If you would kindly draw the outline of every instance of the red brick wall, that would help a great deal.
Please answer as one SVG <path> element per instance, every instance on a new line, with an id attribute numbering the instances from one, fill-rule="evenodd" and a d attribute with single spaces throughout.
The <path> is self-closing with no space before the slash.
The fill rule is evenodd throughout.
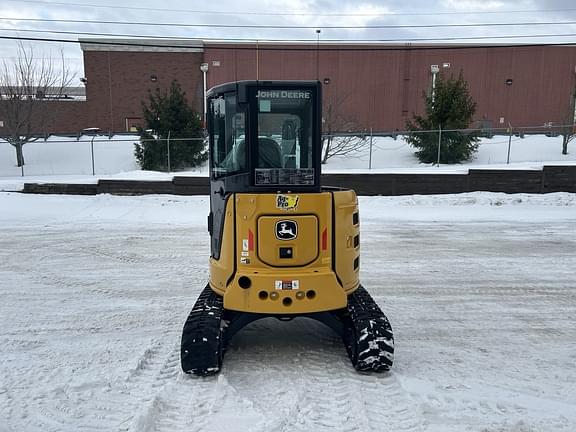
<path id="1" fill-rule="evenodd" d="M 45 128 L 38 127 L 38 133 L 79 133 L 83 128 L 97 127 L 106 132 L 127 132 L 126 118 L 133 125 L 139 123 L 137 119 L 142 117 L 142 101 L 148 101 L 148 92 L 156 89 L 167 90 L 176 78 L 186 93 L 187 100 L 198 113 L 202 114 L 203 94 L 202 74 L 200 68 L 203 52 L 126 52 L 84 51 L 84 66 L 86 83 L 86 101 L 57 101 L 45 102 L 50 115 Z M 151 80 L 152 75 L 156 77 L 156 81 Z"/>
<path id="2" fill-rule="evenodd" d="M 90 126 L 90 120 L 88 106 L 86 101 L 52 101 L 50 102 L 44 102 L 47 108 L 48 113 L 45 132 L 52 133 L 76 133 Z"/>
<path id="3" fill-rule="evenodd" d="M 85 76 L 87 80 L 86 93 L 91 127 L 98 127 L 103 130 L 126 131 L 126 118 L 137 118 L 142 116 L 142 101 L 148 101 L 148 92 L 156 89 L 167 90 L 173 80 L 178 80 L 186 94 L 188 101 L 198 113 L 202 112 L 202 74 L 199 69 L 202 62 L 202 53 L 113 52 L 87 51 L 84 54 Z M 156 81 L 151 80 L 152 75 L 156 77 Z"/>
<path id="4" fill-rule="evenodd" d="M 39 106 L 38 110 L 44 113 L 35 117 L 36 122 L 33 126 L 33 133 L 39 134 L 62 133 L 77 133 L 88 126 L 89 122 L 89 115 L 88 106 L 85 101 L 80 101 L 69 100 L 65 101 L 47 101 L 39 102 L 43 107 Z M 7 133 L 7 128 L 0 127 L 0 135 Z M 0 119 L 6 123 L 6 119 L 2 118 L 2 110 L 0 107 Z M 0 100 L 0 104 L 5 103 Z"/>
<path id="5" fill-rule="evenodd" d="M 190 103 L 198 112 L 202 113 L 202 74 L 198 68 L 204 60 L 209 64 L 208 87 L 230 81 L 250 79 L 329 79 L 330 83 L 324 86 L 324 103 L 335 100 L 348 117 L 355 120 L 358 129 L 381 131 L 402 130 L 413 112 L 421 112 L 423 106 L 422 93 L 429 89 L 431 82 L 430 65 L 450 62 L 449 72 L 457 74 L 462 69 L 472 94 L 478 105 L 476 120 L 490 120 L 494 127 L 506 126 L 510 121 L 514 127 L 539 126 L 547 122 L 562 123 L 569 109 L 570 97 L 575 85 L 576 47 L 512 47 L 420 49 L 366 50 L 366 46 L 354 51 L 342 49 L 316 52 L 315 45 L 305 46 L 303 51 L 285 50 L 266 50 L 264 45 L 257 52 L 254 46 L 231 45 L 226 49 L 221 45 L 207 44 L 203 52 L 184 52 L 84 51 L 87 102 L 50 102 L 54 115 L 47 132 L 77 132 L 86 127 L 98 127 L 104 131 L 126 132 L 126 118 L 134 125 L 141 116 L 141 102 L 147 99 L 148 90 L 167 89 L 174 78 L 180 82 Z M 513 79 L 513 85 L 505 85 L 506 79 Z M 150 79 L 153 74 L 158 79 L 154 82 Z"/>
<path id="6" fill-rule="evenodd" d="M 457 75 L 461 69 L 477 104 L 476 121 L 490 120 L 494 127 L 507 127 L 509 120 L 514 127 L 539 126 L 547 122 L 561 124 L 569 110 L 570 98 L 575 85 L 576 47 L 501 47 L 453 49 L 406 49 L 370 50 L 365 47 L 352 51 L 332 45 L 326 46 L 336 50 L 315 52 L 313 45 L 301 51 L 285 50 L 266 50 L 267 45 L 262 45 L 258 52 L 240 45 L 232 46 L 241 49 L 224 49 L 223 45 L 205 45 L 205 60 L 209 63 L 208 86 L 243 79 L 260 79 L 329 79 L 331 83 L 323 86 L 325 104 L 331 100 L 337 100 L 336 105 L 350 118 L 356 120 L 358 129 L 381 131 L 402 130 L 413 112 L 420 113 L 424 105 L 422 96 L 431 86 L 430 65 L 450 63 L 450 68 L 444 71 Z M 509 78 L 514 81 L 509 87 L 504 83 Z M 316 55 L 320 60 L 317 74 Z M 504 118 L 504 124 L 499 124 L 500 118 Z M 212 66 L 217 61 L 220 66 Z"/>

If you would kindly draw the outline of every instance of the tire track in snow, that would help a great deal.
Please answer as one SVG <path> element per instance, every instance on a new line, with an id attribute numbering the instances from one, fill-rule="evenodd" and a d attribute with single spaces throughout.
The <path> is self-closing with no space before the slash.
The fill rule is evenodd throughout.
<path id="1" fill-rule="evenodd" d="M 11 418 L 13 417 L 14 413 L 14 401 L 10 390 L 6 387 L 2 387 L 0 390 L 0 418 L 4 419 L 5 425 L 9 427 L 11 422 Z"/>
<path id="2" fill-rule="evenodd" d="M 565 415 L 572 407 L 569 402 L 558 400 L 551 400 L 513 391 L 503 388 L 481 385 L 474 388 L 464 385 L 439 389 L 431 387 L 428 383 L 421 383 L 419 395 L 413 395 L 420 399 L 426 412 L 433 414 L 435 425 L 449 424 L 458 424 L 463 430 L 467 427 L 482 427 L 482 430 L 503 430 L 502 425 L 516 424 L 520 425 L 526 422 L 526 429 L 521 428 L 517 430 L 572 430 L 568 425 L 573 423 L 576 417 Z M 531 418 L 534 412 L 540 412 L 538 423 L 540 427 L 531 427 L 527 425 L 534 424 Z"/>
<path id="3" fill-rule="evenodd" d="M 295 424 L 282 429 L 286 432 L 295 429 L 301 431 L 337 431 L 341 432 L 356 431 L 381 431 L 384 424 L 392 431 L 422 431 L 424 426 L 420 409 L 392 374 L 362 374 L 355 371 L 350 365 L 339 362 L 334 354 L 323 351 L 314 351 L 308 356 L 310 363 L 307 369 L 306 379 L 309 383 L 296 419 Z"/>
<path id="4" fill-rule="evenodd" d="M 356 390 L 350 383 L 346 376 L 346 372 L 336 355 L 325 350 L 308 352 L 305 356 L 306 360 L 304 374 L 304 380 L 309 384 L 304 387 L 305 391 L 298 402 L 297 414 L 293 424 L 287 425 L 281 431 L 286 432 L 291 430 L 302 431 L 333 431 L 350 432 L 358 430 L 365 430 L 365 422 L 356 408 L 357 403 L 354 399 L 358 397 Z"/>
<path id="5" fill-rule="evenodd" d="M 126 378 L 125 387 L 121 392 L 130 395 L 133 407 L 130 415 L 125 421 L 122 430 L 141 431 L 143 424 L 155 408 L 155 399 L 157 394 L 172 381 L 177 377 L 179 370 L 179 344 L 173 343 L 174 335 L 166 331 L 160 339 L 152 343 L 150 347 L 146 348 L 138 360 L 136 365 Z"/>
<path id="6" fill-rule="evenodd" d="M 402 431 L 419 432 L 425 430 L 424 416 L 420 406 L 401 385 L 392 371 L 381 375 L 359 375 L 356 380 L 358 391 L 362 396 L 364 409 L 371 431 L 382 431 L 382 425 L 386 425 L 391 431 Z"/>
<path id="7" fill-rule="evenodd" d="M 110 249 L 97 245 L 90 245 L 89 247 L 77 248 L 73 250 L 74 253 L 101 259 L 106 259 L 118 262 L 122 264 L 132 265 L 144 263 L 146 261 L 145 257 L 132 252 L 129 252 L 124 249 L 120 248 L 118 250 Z"/>
<path id="8" fill-rule="evenodd" d="M 66 384 L 74 380 L 68 379 L 63 382 L 57 375 L 48 380 L 46 374 L 40 379 L 33 378 L 38 386 L 47 388 L 38 392 L 33 400 L 24 402 L 25 422 L 32 427 L 40 427 L 48 431 L 76 430 L 80 429 L 127 430 L 134 416 L 148 400 L 153 400 L 155 395 L 172 379 L 178 375 L 179 363 L 179 343 L 171 350 L 167 350 L 164 342 L 157 342 L 150 345 L 141 356 L 136 367 L 129 375 L 124 383 L 97 383 L 90 390 L 88 385 L 73 386 Z M 103 294 L 106 298 L 114 295 L 110 289 L 99 287 L 100 281 L 90 288 L 91 284 L 82 278 L 68 277 L 66 273 L 56 273 L 42 262 L 50 263 L 50 257 L 53 252 L 42 247 L 34 251 L 34 259 L 40 266 L 27 266 L 25 260 L 10 260 L 10 265 L 2 265 L 11 272 L 25 275 L 43 287 L 45 297 L 61 297 L 62 293 L 86 294 L 90 293 Z M 86 327 L 84 322 L 54 323 L 49 318 L 35 318 L 36 328 L 25 330 L 27 335 L 29 330 L 37 333 L 60 332 L 65 336 L 84 330 L 92 332 L 92 326 Z M 95 268 L 98 261 L 113 259 L 123 265 L 133 266 L 139 261 L 133 253 L 127 257 L 123 254 L 115 255 L 105 250 L 93 254 L 88 269 Z M 82 250 L 78 248 L 71 249 L 64 247 L 56 242 L 54 246 L 61 255 L 76 255 Z M 157 265 L 172 263 L 176 266 L 184 263 L 173 263 L 172 255 L 161 255 L 162 259 L 160 263 L 157 256 L 153 259 Z M 161 336 L 162 341 L 170 338 L 167 333 Z M 56 389 L 53 385 L 54 381 L 59 383 Z M 171 351 L 167 359 L 166 351 Z M 22 402 L 17 400 L 16 407 Z M 141 264 L 146 260 L 144 256 Z"/>
<path id="9" fill-rule="evenodd" d="M 298 415 L 298 411 L 304 408 L 301 403 L 304 399 L 301 389 L 311 384 L 303 381 L 307 374 L 310 353 L 320 346 L 326 346 L 328 351 L 332 350 L 345 356 L 345 352 L 333 332 L 321 324 L 309 319 L 299 318 L 289 322 L 281 322 L 272 318 L 267 318 L 249 325 L 234 337 L 225 358 L 224 365 L 227 381 L 241 400 L 251 406 L 264 420 L 252 426 L 250 430 L 254 432 L 277 432 L 286 430 L 297 431 L 294 422 Z"/>
<path id="10" fill-rule="evenodd" d="M 47 429 L 56 431 L 69 430 L 83 430 L 90 429 L 110 431 L 129 431 L 130 423 L 150 398 L 178 374 L 179 359 L 176 349 L 168 350 L 170 354 L 166 355 L 166 341 L 168 336 L 152 343 L 150 347 L 145 350 L 138 360 L 135 368 L 131 370 L 123 383 L 99 382 L 87 383 L 76 386 L 63 386 L 35 398 L 35 406 L 31 407 L 30 411 L 39 412 L 42 419 L 36 419 L 35 424 L 46 425 Z M 83 410 L 88 404 L 89 410 Z"/>
<path id="11" fill-rule="evenodd" d="M 154 341 L 149 348 L 146 348 L 138 360 L 135 368 L 131 370 L 125 381 L 132 387 L 141 387 L 142 383 L 148 384 L 152 387 L 158 386 L 166 380 L 177 375 L 178 371 L 177 368 L 178 364 L 179 346 L 171 345 L 166 344 L 166 340 L 173 337 L 166 331 L 161 339 Z"/>
<path id="12" fill-rule="evenodd" d="M 74 369 L 70 370 L 65 362 L 51 363 L 59 353 L 60 346 L 46 341 L 46 334 L 61 334 L 64 338 L 80 332 L 89 333 L 99 330 L 87 322 L 54 320 L 51 306 L 46 306 L 47 314 L 39 313 L 27 316 L 20 313 L 11 324 L 12 331 L 5 331 L 3 336 L 18 336 L 5 339 L 4 346 L 8 347 L 7 354 L 25 351 L 28 361 L 13 366 L 10 376 L 18 378 L 9 385 L 16 390 L 13 397 L 8 394 L 11 408 L 7 422 L 27 425 L 24 430 L 60 431 L 64 430 L 93 429 L 109 430 L 117 424 L 116 407 L 113 402 L 108 404 L 108 412 L 104 415 L 95 415 L 85 409 L 97 398 L 98 388 L 106 387 L 104 382 L 92 381 L 78 385 L 74 378 Z M 2 267 L 28 278 L 41 286 L 45 290 L 40 294 L 45 304 L 50 305 L 64 293 L 79 292 L 86 285 L 75 279 L 68 279 L 50 271 L 44 272 L 40 266 L 26 265 L 26 259 L 13 260 Z M 47 256 L 41 253 L 34 257 L 41 261 Z M 35 389 L 31 394 L 20 389 Z M 49 368 L 44 364 L 53 364 Z"/>
<path id="13" fill-rule="evenodd" d="M 34 386 L 45 389 L 36 393 L 34 397 L 30 398 L 25 395 L 17 401 L 20 418 L 30 426 L 24 430 L 58 431 L 79 430 L 115 430 L 125 416 L 121 410 L 123 403 L 123 398 L 108 387 L 106 382 L 100 381 L 88 382 L 78 385 L 72 385 L 64 383 L 56 387 L 51 386 L 64 371 L 58 370 L 51 373 L 38 373 L 32 376 L 34 380 Z"/>
<path id="14" fill-rule="evenodd" d="M 75 293 L 81 292 L 97 285 L 98 281 L 95 282 L 80 278 L 70 277 L 61 272 L 55 272 L 44 266 L 35 265 L 29 266 L 25 259 L 15 260 L 3 263 L 2 269 L 19 275 L 22 277 L 26 277 L 40 285 L 58 288 L 59 292 L 55 295 L 61 296 L 60 290 L 63 288 Z M 50 256 L 45 253 L 35 258 L 36 261 L 42 261 Z M 101 291 L 109 292 L 105 288 Z M 54 293 L 44 293 L 45 295 Z"/>
<path id="15" fill-rule="evenodd" d="M 443 411 L 446 406 L 450 406 L 452 408 L 447 416 L 452 416 L 456 415 L 460 417 L 472 416 L 477 419 L 479 416 L 492 421 L 496 418 L 501 417 L 510 418 L 510 415 L 516 415 L 519 419 L 526 418 L 527 409 L 525 409 L 518 404 L 511 404 L 503 401 L 495 400 L 485 400 L 472 395 L 468 396 L 462 396 L 446 394 L 437 394 L 431 393 L 424 396 L 425 403 L 434 410 Z"/>
<path id="16" fill-rule="evenodd" d="M 165 432 L 174 432 L 181 431 L 198 432 L 206 430 L 208 418 L 220 401 L 211 395 L 214 378 L 191 378 L 180 376 L 152 397 L 147 409 L 134 425 L 133 432 Z"/>
<path id="17" fill-rule="evenodd" d="M 298 319 L 288 323 L 263 320 L 244 330 L 234 344 L 239 351 L 228 353 L 225 359 L 228 380 L 245 398 L 249 398 L 259 410 L 265 414 L 266 422 L 251 430 L 260 432 L 357 431 L 381 431 L 383 424 L 394 426 L 389 430 L 410 431 L 423 431 L 422 412 L 392 374 L 360 374 L 353 369 L 340 338 L 321 324 L 307 319 Z"/>
<path id="18" fill-rule="evenodd" d="M 160 271 L 167 266 L 184 269 L 190 266 L 207 268 L 206 261 L 195 259 L 200 256 L 205 259 L 209 254 L 208 243 L 190 245 L 174 249 L 178 245 L 178 241 L 183 235 L 192 236 L 192 232 L 185 231 L 185 234 L 170 236 L 155 236 L 151 234 L 126 237 L 121 237 L 114 235 L 102 241 L 94 242 L 91 238 L 87 238 L 85 244 L 81 247 L 74 246 L 68 249 L 69 252 L 79 255 L 90 256 L 118 262 L 122 264 L 145 264 L 158 265 Z M 158 250 L 164 252 L 159 254 Z"/>
<path id="19" fill-rule="evenodd" d="M 100 245 L 91 245 L 85 248 L 78 248 L 72 249 L 73 253 L 105 262 L 109 265 L 116 264 L 117 270 L 125 267 L 144 266 L 148 268 L 154 268 L 156 273 L 172 277 L 176 274 L 180 275 L 180 281 L 197 277 L 199 273 L 204 273 L 207 281 L 209 276 L 206 262 L 195 260 L 195 256 L 188 253 L 176 253 L 168 250 L 166 254 L 160 254 L 156 253 L 152 250 L 146 249 L 144 245 L 138 245 L 138 248 L 133 245 L 125 245 L 125 241 L 118 244 L 114 243 L 111 247 L 104 247 Z M 111 289 L 98 287 L 95 292 L 104 294 L 113 295 Z"/>
<path id="20" fill-rule="evenodd" d="M 252 430 L 252 425 L 262 423 L 262 415 L 228 383 L 224 373 L 209 377 L 195 377 L 179 372 L 177 378 L 157 392 L 148 404 L 147 408 L 134 423 L 131 432 L 214 432 L 224 430 Z"/>

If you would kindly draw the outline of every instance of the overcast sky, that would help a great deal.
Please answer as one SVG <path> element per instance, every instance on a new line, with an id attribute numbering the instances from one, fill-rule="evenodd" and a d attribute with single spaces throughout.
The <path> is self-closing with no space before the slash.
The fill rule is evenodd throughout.
<path id="1" fill-rule="evenodd" d="M 182 0 L 166 0 L 162 2 L 147 0 L 0 0 L 0 37 L 19 37 L 76 40 L 80 37 L 102 37 L 106 34 L 154 37 L 238 39 L 265 40 L 302 40 L 317 41 L 316 29 L 321 29 L 320 41 L 338 40 L 349 41 L 387 41 L 425 43 L 448 41 L 454 43 L 476 42 L 521 43 L 576 43 L 576 24 L 558 24 L 576 22 L 576 2 L 572 0 L 539 1 L 521 0 L 516 1 L 478 0 L 409 1 L 297 0 L 282 2 L 259 0 L 227 0 L 216 2 L 193 2 Z M 83 75 L 81 50 L 77 44 L 48 42 L 24 42 L 34 47 L 36 57 L 57 56 L 62 49 L 65 59 L 79 78 Z M 187 26 L 107 24 L 27 21 L 17 19 L 112 21 L 166 24 L 183 24 Z M 15 40 L 0 39 L 2 61 L 12 62 L 17 54 Z M 288 28 L 194 27 L 193 25 L 221 25 L 300 26 L 309 28 Z M 519 26 L 449 27 L 421 27 L 425 26 L 478 24 L 490 24 L 529 23 Z M 365 27 L 382 25 L 411 27 L 370 29 Z M 338 26 L 355 27 L 351 28 L 329 28 Z M 554 23 L 540 26 L 534 23 Z"/>

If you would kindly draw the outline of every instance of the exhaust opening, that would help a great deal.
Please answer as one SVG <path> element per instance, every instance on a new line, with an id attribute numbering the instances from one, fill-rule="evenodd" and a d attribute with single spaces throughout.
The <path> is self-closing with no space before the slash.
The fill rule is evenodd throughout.
<path id="1" fill-rule="evenodd" d="M 313 290 L 308 290 L 306 293 L 306 297 L 309 299 L 314 299 L 316 296 L 316 292 Z"/>
<path id="2" fill-rule="evenodd" d="M 246 289 L 250 288 L 251 284 L 251 279 L 245 276 L 241 276 L 238 280 L 238 283 L 241 288 Z"/>

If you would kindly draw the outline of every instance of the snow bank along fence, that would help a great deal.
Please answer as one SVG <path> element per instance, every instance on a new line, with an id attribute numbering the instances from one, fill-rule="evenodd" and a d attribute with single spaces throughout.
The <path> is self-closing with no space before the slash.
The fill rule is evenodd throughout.
<path id="1" fill-rule="evenodd" d="M 489 170 L 471 169 L 465 174 L 322 174 L 322 185 L 355 189 L 359 195 L 386 195 L 443 194 L 479 191 L 514 193 L 576 192 L 576 165 L 569 166 L 546 166 L 541 170 Z M 164 194 L 187 195 L 210 195 L 208 177 L 192 177 L 176 176 L 170 181 L 108 180 L 99 180 L 97 184 L 87 184 L 25 183 L 23 192 L 27 193 L 92 195 L 103 193 L 122 195 Z"/>

